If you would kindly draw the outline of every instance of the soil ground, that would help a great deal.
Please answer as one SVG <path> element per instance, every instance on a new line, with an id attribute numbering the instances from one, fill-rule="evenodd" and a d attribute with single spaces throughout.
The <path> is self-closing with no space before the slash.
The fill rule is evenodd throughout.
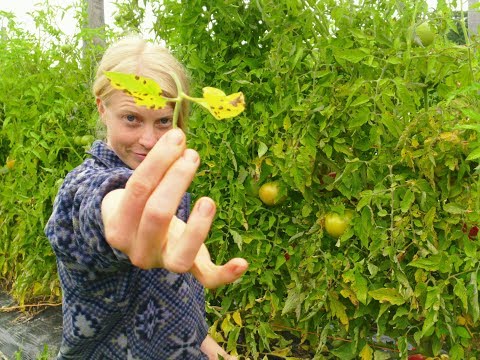
<path id="1" fill-rule="evenodd" d="M 17 311 L 7 312 L 0 312 L 0 360 L 15 360 L 17 354 L 21 353 L 21 360 L 36 360 L 43 352 L 46 344 L 48 347 L 48 353 L 51 354 L 50 358 L 54 359 L 61 339 L 61 333 L 62 315 L 59 307 L 50 307 L 35 315 L 25 314 Z M 9 296 L 0 292 L 0 308 L 14 306 L 15 304 Z"/>

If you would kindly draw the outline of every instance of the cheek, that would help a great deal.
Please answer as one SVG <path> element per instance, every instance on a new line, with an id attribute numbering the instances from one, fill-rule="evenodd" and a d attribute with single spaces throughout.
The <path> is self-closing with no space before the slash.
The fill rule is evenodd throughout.
<path id="1" fill-rule="evenodd" d="M 121 145 L 125 146 L 136 141 L 136 138 L 135 131 L 116 126 L 117 127 L 112 127 L 108 128 L 107 126 L 107 138 L 109 142 L 113 145 L 121 146 Z"/>

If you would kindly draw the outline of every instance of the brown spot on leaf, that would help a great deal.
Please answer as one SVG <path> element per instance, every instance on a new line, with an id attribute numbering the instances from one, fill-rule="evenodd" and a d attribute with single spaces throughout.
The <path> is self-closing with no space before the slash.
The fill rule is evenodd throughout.
<path id="1" fill-rule="evenodd" d="M 140 78 L 137 74 L 135 77 L 135 80 L 139 80 Z"/>
<path id="2" fill-rule="evenodd" d="M 241 95 L 240 95 L 236 98 L 230 101 L 230 103 L 232 106 L 236 107 L 239 105 L 237 104 L 242 104 L 244 102 L 243 95 L 242 93 Z"/>

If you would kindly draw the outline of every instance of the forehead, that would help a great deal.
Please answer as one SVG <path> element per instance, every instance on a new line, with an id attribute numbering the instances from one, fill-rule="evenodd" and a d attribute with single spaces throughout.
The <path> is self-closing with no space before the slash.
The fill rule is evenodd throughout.
<path id="1" fill-rule="evenodd" d="M 113 109 L 120 110 L 127 110 L 148 115 L 162 116 L 169 115 L 173 115 L 173 105 L 169 102 L 164 108 L 153 110 L 148 108 L 144 106 L 140 106 L 135 103 L 133 97 L 119 90 L 115 90 L 112 94 L 108 102 L 107 106 Z"/>

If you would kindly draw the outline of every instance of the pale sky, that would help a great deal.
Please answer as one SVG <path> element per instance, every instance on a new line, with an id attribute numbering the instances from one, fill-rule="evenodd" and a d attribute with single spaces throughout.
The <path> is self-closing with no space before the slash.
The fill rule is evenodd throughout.
<path id="1" fill-rule="evenodd" d="M 35 5 L 43 3 L 47 1 L 52 5 L 59 5 L 63 7 L 75 3 L 75 0 L 0 0 L 0 10 L 13 12 L 17 17 L 17 23 L 21 23 L 25 24 L 27 28 L 34 29 L 34 24 L 28 13 L 35 10 Z M 73 18 L 73 13 L 71 10 L 64 19 L 57 18 L 57 26 L 67 34 L 73 34 L 74 32 L 75 21 Z M 105 22 L 110 25 L 113 25 L 112 16 L 116 8 L 113 2 L 121 2 L 121 0 L 105 0 L 104 4 L 105 10 Z M 436 6 L 438 0 L 427 0 L 427 1 L 432 9 Z M 143 35 L 148 37 L 149 33 L 149 28 L 143 30 Z M 463 3 L 467 4 L 468 0 L 456 0 L 459 4 Z M 146 17 L 152 16 L 147 7 Z M 0 21 L 0 28 L 2 25 Z"/>
<path id="2" fill-rule="evenodd" d="M 34 23 L 28 13 L 33 11 L 36 9 L 41 9 L 43 4 L 47 2 L 51 5 L 64 8 L 72 4 L 78 3 L 79 0 L 0 0 L 0 11 L 6 11 L 13 12 L 17 18 L 17 24 L 25 24 L 26 28 L 31 29 L 35 29 Z M 76 23 L 73 17 L 74 11 L 70 9 L 62 20 L 59 15 L 57 19 L 57 26 L 67 34 L 74 34 Z M 113 14 L 116 9 L 115 2 L 121 3 L 123 0 L 104 0 L 105 23 L 109 25 L 113 25 Z M 146 17 L 152 16 L 151 12 L 148 11 L 150 7 L 147 7 Z M 143 32 L 148 32 L 150 29 L 144 29 Z M 148 33 L 144 33 L 145 37 Z M 2 25 L 0 21 L 0 28 Z"/>

